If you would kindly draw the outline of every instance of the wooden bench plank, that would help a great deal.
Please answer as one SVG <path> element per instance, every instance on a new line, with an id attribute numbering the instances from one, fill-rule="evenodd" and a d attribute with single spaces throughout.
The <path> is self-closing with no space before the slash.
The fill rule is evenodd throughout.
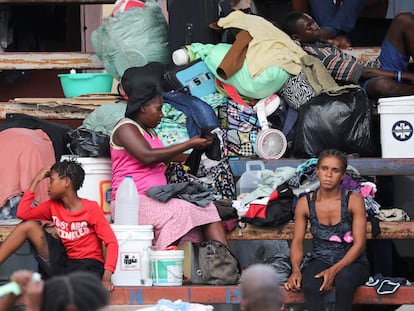
<path id="1" fill-rule="evenodd" d="M 293 237 L 293 231 L 294 223 L 290 222 L 285 225 L 275 228 L 268 229 L 249 225 L 242 229 L 238 230 L 237 229 L 228 234 L 228 239 L 233 240 L 291 240 Z M 414 224 L 413 220 L 408 222 L 380 222 L 381 233 L 374 238 L 372 235 L 371 223 L 367 222 L 367 239 L 414 239 Z M 305 235 L 305 239 L 311 239 L 312 237 L 308 227 L 308 229 Z"/>
<path id="2" fill-rule="evenodd" d="M 350 47 L 346 49 L 343 51 L 355 57 L 361 62 L 373 61 L 377 59 L 380 53 L 381 49 L 382 48 L 378 46 L 376 47 Z"/>
<path id="3" fill-rule="evenodd" d="M 364 286 L 360 286 L 356 291 L 354 295 L 353 302 L 355 304 L 385 304 L 389 305 L 412 304 L 414 301 L 413 293 L 414 287 L 412 286 L 401 286 L 396 292 L 392 294 L 382 295 L 377 294 L 373 287 Z M 285 291 L 285 304 L 299 304 L 304 303 L 303 292 L 296 293 Z M 333 291 L 331 294 L 326 297 L 327 303 L 335 303 L 335 297 Z"/>
<path id="4" fill-rule="evenodd" d="M 82 122 L 91 112 L 90 110 L 83 109 L 80 107 L 73 107 L 65 105 L 52 107 L 40 106 L 34 104 L 30 105 L 24 104 L 0 102 L 0 120 L 6 120 L 6 114 L 13 113 L 21 113 L 32 116 L 36 117 L 43 120 L 79 120 L 81 124 Z"/>
<path id="5" fill-rule="evenodd" d="M 358 170 L 361 175 L 370 176 L 406 175 L 414 175 L 414 158 L 404 158 L 400 159 L 394 158 L 352 158 L 348 160 L 348 164 Z M 274 170 L 277 168 L 287 166 L 296 167 L 308 160 L 308 159 L 281 158 L 277 160 L 270 160 L 260 159 L 264 164 L 267 169 Z M 229 161 L 232 171 L 235 176 L 240 176 L 246 171 L 246 163 L 253 159 L 245 158 L 230 158 Z"/>
<path id="6" fill-rule="evenodd" d="M 271 228 L 271 229 L 256 227 L 249 225 L 242 229 L 241 230 L 241 236 L 239 230 L 235 230 L 228 234 L 228 238 L 231 240 L 291 240 L 293 236 L 293 229 L 294 223 L 290 221 L 288 224 L 275 228 Z M 380 234 L 374 238 L 372 236 L 370 223 L 367 223 L 367 239 L 414 239 L 414 221 L 408 222 L 380 222 L 381 235 Z M 0 242 L 4 241 L 14 228 L 14 225 L 0 225 Z M 305 235 L 305 239 L 311 239 L 312 237 L 308 229 Z"/>
<path id="7" fill-rule="evenodd" d="M 63 69 L 67 70 L 74 69 L 80 70 L 85 69 L 104 69 L 104 65 L 98 58 L 95 53 L 89 52 L 5 52 L 0 54 L 0 70 L 28 70 L 51 69 Z"/>
<path id="8" fill-rule="evenodd" d="M 40 4 L 38 3 L 47 4 L 114 4 L 116 0 L 0 0 L 0 4 Z"/>
<path id="9" fill-rule="evenodd" d="M 0 70 L 25 70 L 48 69 L 104 69 L 104 65 L 93 52 L 5 52 L 0 54 Z M 351 54 L 364 60 L 371 58 L 379 51 L 379 48 L 355 48 L 349 50 Z M 73 1 L 63 0 L 54 1 L 52 2 L 61 3 L 83 3 L 87 4 L 96 3 L 112 3 L 115 1 L 107 0 L 102 0 L 98 1 L 92 0 L 79 0 Z M 47 3 L 51 1 L 47 0 L 16 0 L 12 2 L 21 3 L 31 2 L 42 3 Z M 4 3 L 4 0 L 0 0 L 0 3 Z"/>
<path id="10" fill-rule="evenodd" d="M 229 304 L 240 304 L 240 290 L 238 286 L 185 285 L 183 286 L 174 286 L 170 287 L 166 286 L 140 287 L 116 287 L 111 296 L 111 305 L 135 305 L 156 304 L 159 299 L 168 299 L 173 301 L 179 299 L 188 302 L 208 304 L 218 304 L 222 303 Z M 356 291 L 353 300 L 354 304 L 388 304 L 392 305 L 409 304 L 414 304 L 414 286 L 402 286 L 394 294 L 378 295 L 373 287 L 361 286 Z M 299 304 L 304 303 L 303 293 L 295 293 L 286 291 L 282 288 L 285 295 L 284 298 L 285 304 Z M 332 303 L 336 300 L 333 293 L 327 296 L 327 302 Z"/>

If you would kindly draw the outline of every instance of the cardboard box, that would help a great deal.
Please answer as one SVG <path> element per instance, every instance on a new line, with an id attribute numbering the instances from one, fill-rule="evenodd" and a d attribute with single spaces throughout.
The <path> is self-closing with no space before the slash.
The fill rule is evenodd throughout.
<path id="1" fill-rule="evenodd" d="M 380 115 L 380 128 L 381 146 L 382 158 L 414 158 L 414 96 L 403 96 L 399 97 L 383 98 L 378 100 L 378 112 Z"/>
<path id="2" fill-rule="evenodd" d="M 184 250 L 184 254 L 183 271 L 184 276 L 190 283 L 195 284 L 205 284 L 200 275 L 198 260 L 198 251 L 197 246 L 192 243 L 188 241 L 182 244 L 178 247 L 180 250 Z"/>

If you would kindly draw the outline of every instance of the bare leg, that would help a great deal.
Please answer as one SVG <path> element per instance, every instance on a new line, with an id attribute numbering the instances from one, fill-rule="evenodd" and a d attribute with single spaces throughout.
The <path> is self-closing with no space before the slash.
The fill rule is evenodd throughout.
<path id="1" fill-rule="evenodd" d="M 20 248 L 27 239 L 31 241 L 39 255 L 46 259 L 49 258 L 49 254 L 47 242 L 44 236 L 43 228 L 35 221 L 24 221 L 17 225 L 7 238 L 0 244 L 0 264 L 1 264 L 18 249 Z"/>
<path id="2" fill-rule="evenodd" d="M 386 36 L 392 45 L 400 52 L 405 55 L 414 56 L 414 33 L 412 30 L 414 27 L 414 15 L 408 12 L 406 13 L 401 13 L 394 17 L 393 21 L 390 26 Z"/>
<path id="3" fill-rule="evenodd" d="M 228 247 L 229 247 L 229 245 L 224 227 L 222 222 L 221 221 L 219 222 L 214 222 L 204 226 L 204 232 L 206 239 L 211 240 L 217 240 L 221 242 Z"/>
<path id="4" fill-rule="evenodd" d="M 376 98 L 387 97 L 404 96 L 414 95 L 414 85 L 406 83 L 399 83 L 391 78 L 383 77 L 379 77 L 369 83 L 367 87 L 367 92 L 370 98 Z"/>

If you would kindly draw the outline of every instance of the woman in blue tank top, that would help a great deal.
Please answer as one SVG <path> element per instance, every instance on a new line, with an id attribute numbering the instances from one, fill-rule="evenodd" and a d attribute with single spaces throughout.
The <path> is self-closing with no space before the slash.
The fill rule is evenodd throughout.
<path id="1" fill-rule="evenodd" d="M 366 219 L 364 199 L 361 195 L 341 189 L 340 185 L 347 167 L 347 158 L 342 152 L 332 149 L 322 151 L 319 157 L 316 171 L 320 184 L 319 190 L 303 195 L 298 201 L 295 210 L 295 224 L 290 257 L 293 271 L 285 285 L 286 290 L 299 291 L 303 289 L 307 311 L 325 311 L 325 296 L 335 288 L 335 311 L 341 310 L 352 310 L 352 300 L 355 289 L 366 282 L 369 276 L 369 264 L 365 253 L 366 235 Z M 312 257 L 308 264 L 301 270 L 304 237 L 308 221 L 310 220 L 313 246 Z"/>

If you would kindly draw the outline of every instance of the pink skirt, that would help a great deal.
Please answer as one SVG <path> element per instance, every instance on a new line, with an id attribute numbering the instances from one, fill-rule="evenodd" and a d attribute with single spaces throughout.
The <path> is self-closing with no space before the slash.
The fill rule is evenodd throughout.
<path id="1" fill-rule="evenodd" d="M 204 239 L 202 231 L 200 226 L 219 221 L 221 220 L 215 205 L 211 203 L 204 207 L 198 206 L 184 200 L 174 198 L 165 203 L 153 199 L 144 195 L 140 195 L 139 216 L 139 225 L 153 225 L 154 229 L 154 245 L 157 250 L 162 250 L 176 242 L 182 243 L 189 241 L 196 243 Z M 114 201 L 112 201 L 111 207 L 114 208 Z M 114 210 L 111 215 L 114 216 Z"/>

